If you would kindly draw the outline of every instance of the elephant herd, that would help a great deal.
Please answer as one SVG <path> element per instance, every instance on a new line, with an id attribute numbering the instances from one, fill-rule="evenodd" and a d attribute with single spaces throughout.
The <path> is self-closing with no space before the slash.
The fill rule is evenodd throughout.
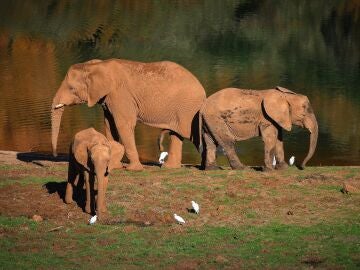
<path id="1" fill-rule="evenodd" d="M 83 171 L 89 171 L 91 166 L 99 181 L 99 177 L 96 166 L 96 159 L 92 152 L 101 152 L 106 165 L 110 167 L 101 173 L 107 175 L 108 171 L 121 165 L 121 159 L 124 152 L 129 160 L 127 170 L 142 171 L 144 166 L 140 163 L 135 141 L 134 130 L 138 121 L 150 126 L 159 128 L 169 133 L 170 140 L 168 160 L 161 167 L 170 168 L 181 168 L 183 138 L 190 139 L 202 154 L 202 168 L 207 169 L 216 168 L 216 147 L 222 146 L 232 169 L 240 169 L 245 167 L 240 161 L 235 151 L 235 142 L 258 136 L 263 137 L 265 170 L 273 170 L 272 161 L 275 157 L 277 165 L 275 169 L 287 168 L 284 156 L 282 129 L 290 131 L 293 124 L 305 128 L 310 132 L 310 143 L 308 153 L 300 166 L 304 167 L 315 151 L 318 134 L 318 127 L 316 118 L 307 97 L 281 87 L 264 90 L 254 90 L 230 88 L 221 90 L 207 98 L 204 88 L 195 76 L 183 67 L 173 62 L 168 61 L 145 63 L 119 59 L 95 60 L 73 65 L 69 69 L 54 97 L 51 110 L 53 155 L 56 155 L 57 141 L 63 112 L 66 106 L 86 103 L 90 107 L 100 103 L 104 113 L 105 136 L 92 129 L 86 130 L 85 134 L 75 136 L 69 153 Z M 83 149 L 88 154 L 86 162 L 76 159 L 76 144 L 82 144 L 81 140 L 87 141 L 91 137 L 90 144 Z M 116 152 L 110 144 L 114 141 L 122 143 L 118 145 L 116 164 L 111 165 L 111 152 Z M 66 201 L 71 202 L 72 192 L 71 185 L 67 184 Z M 105 192 L 107 183 L 107 179 L 100 181 L 101 195 Z M 104 196 L 99 195 L 98 210 L 104 208 Z"/>

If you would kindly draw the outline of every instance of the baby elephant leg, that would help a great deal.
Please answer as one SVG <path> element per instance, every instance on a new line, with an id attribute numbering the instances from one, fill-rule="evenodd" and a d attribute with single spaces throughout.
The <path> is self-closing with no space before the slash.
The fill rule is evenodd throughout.
<path id="1" fill-rule="evenodd" d="M 86 197 L 85 212 L 91 214 L 91 192 L 90 177 L 89 173 L 86 170 L 84 173 L 84 178 L 86 189 Z"/>
<path id="2" fill-rule="evenodd" d="M 111 159 L 110 154 L 109 148 L 101 146 L 93 147 L 91 154 L 91 158 L 93 162 L 95 170 L 96 177 L 97 183 L 97 190 L 96 209 L 96 213 L 100 221 L 106 212 L 105 197 L 108 180 L 107 169 Z"/>
<path id="3" fill-rule="evenodd" d="M 68 180 L 66 188 L 65 197 L 65 202 L 68 204 L 73 203 L 73 189 L 74 185 L 77 185 L 77 182 L 79 175 L 74 159 L 71 158 L 71 153 L 68 167 Z"/>

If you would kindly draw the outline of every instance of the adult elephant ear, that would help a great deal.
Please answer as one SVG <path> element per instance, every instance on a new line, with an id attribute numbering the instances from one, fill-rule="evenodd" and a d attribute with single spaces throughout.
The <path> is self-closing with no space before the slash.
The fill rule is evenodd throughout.
<path id="1" fill-rule="evenodd" d="M 284 95 L 276 91 L 269 91 L 265 96 L 263 100 L 263 106 L 266 114 L 279 125 L 286 130 L 290 132 L 292 125 L 290 113 L 290 106 L 286 99 Z"/>
<path id="2" fill-rule="evenodd" d="M 108 74 L 106 71 L 106 65 L 103 61 L 97 60 L 92 61 L 84 64 L 85 75 L 85 79 L 87 87 L 88 95 L 88 107 L 94 106 L 98 101 L 109 93 L 111 88 L 111 84 L 112 80 L 110 79 Z"/>

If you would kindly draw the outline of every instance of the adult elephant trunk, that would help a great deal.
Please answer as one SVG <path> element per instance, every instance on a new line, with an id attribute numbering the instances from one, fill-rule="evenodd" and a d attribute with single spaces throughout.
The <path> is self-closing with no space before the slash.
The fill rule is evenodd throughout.
<path id="1" fill-rule="evenodd" d="M 310 139 L 309 150 L 307 155 L 304 159 L 301 165 L 302 170 L 303 169 L 308 161 L 310 160 L 314 153 L 316 148 L 318 136 L 318 126 L 316 118 L 314 114 L 310 114 L 304 117 L 304 127 L 308 129 L 311 134 L 310 135 Z"/>
<path id="2" fill-rule="evenodd" d="M 64 111 L 64 106 L 59 108 L 57 108 L 53 106 L 52 108 L 51 115 L 52 133 L 52 144 L 53 156 L 56 157 L 57 155 L 57 143 L 59 132 L 61 122 L 61 118 Z"/>

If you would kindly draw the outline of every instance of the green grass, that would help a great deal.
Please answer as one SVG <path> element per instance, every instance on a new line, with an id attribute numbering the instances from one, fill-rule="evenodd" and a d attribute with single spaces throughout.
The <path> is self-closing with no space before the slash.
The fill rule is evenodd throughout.
<path id="1" fill-rule="evenodd" d="M 123 206 L 119 206 L 119 205 L 115 203 L 110 203 L 112 204 L 108 205 L 108 209 L 109 213 L 113 216 L 120 216 L 124 215 L 125 211 L 125 208 Z"/>
<path id="2" fill-rule="evenodd" d="M 31 176 L 27 176 L 22 178 L 18 177 L 1 177 L 0 180 L 0 187 L 2 187 L 13 184 L 27 185 L 30 184 L 45 184 L 51 182 L 61 182 L 65 180 L 55 177 L 43 177 Z"/>
<path id="3" fill-rule="evenodd" d="M 135 222 L 88 226 L 84 220 L 64 221 L 60 230 L 50 231 L 59 223 L 51 219 L 37 223 L 26 217 L 13 217 L 0 215 L 0 269 L 165 269 L 170 268 L 229 269 L 305 269 L 317 267 L 324 269 L 342 268 L 347 269 L 358 269 L 360 265 L 360 226 L 359 203 L 360 197 L 359 193 L 343 194 L 339 191 L 344 179 L 360 177 L 360 168 L 328 167 L 310 168 L 300 172 L 294 168 L 276 173 L 217 171 L 206 172 L 188 169 L 172 170 L 151 170 L 139 173 L 118 171 L 110 182 L 107 197 L 110 216 L 132 221 L 126 216 L 136 211 L 139 221 L 142 214 L 155 213 L 155 208 L 166 213 L 178 209 L 187 222 L 184 226 L 169 222 L 155 222 L 150 226 L 144 226 Z M 0 171 L 4 173 L 0 180 L 0 190 L 14 184 L 19 188 L 31 188 L 27 184 L 41 186 L 49 182 L 63 182 L 65 178 L 59 169 L 55 175 L 41 177 L 33 175 L 30 169 L 26 176 L 15 176 L 8 171 L 17 170 L 10 166 Z M 200 215 L 188 213 L 185 209 L 192 198 L 201 203 Z M 77 206 L 66 206 L 69 211 L 82 212 Z M 134 209 L 133 200 L 141 200 Z M 294 214 L 287 214 L 290 209 Z"/>
<path id="4" fill-rule="evenodd" d="M 354 269 L 360 266 L 360 234 L 359 219 L 327 224 L 320 223 L 312 226 L 302 226 L 273 223 L 263 226 L 216 227 L 190 228 L 185 227 L 181 233 L 172 233 L 173 226 L 160 227 L 144 227 L 133 232 L 124 232 L 124 225 L 112 226 L 99 225 L 95 226 L 80 225 L 67 231 L 44 233 L 44 228 L 50 224 L 36 226 L 35 230 L 25 231 L 20 228 L 25 225 L 29 226 L 33 223 L 22 219 L 12 219 L 1 217 L 1 229 L 8 229 L 10 225 L 13 230 L 13 234 L 6 234 L 0 241 L 2 269 L 20 269 L 39 268 L 70 269 L 74 267 L 85 269 L 90 267 L 112 269 L 126 268 L 132 266 L 149 269 L 157 269 L 170 266 L 185 261 L 196 261 L 200 264 L 216 267 L 236 266 L 239 261 L 246 268 L 301 268 L 311 264 L 318 264 L 325 268 L 333 268 L 340 265 L 347 269 Z M 219 256 L 225 259 L 219 261 Z"/>

